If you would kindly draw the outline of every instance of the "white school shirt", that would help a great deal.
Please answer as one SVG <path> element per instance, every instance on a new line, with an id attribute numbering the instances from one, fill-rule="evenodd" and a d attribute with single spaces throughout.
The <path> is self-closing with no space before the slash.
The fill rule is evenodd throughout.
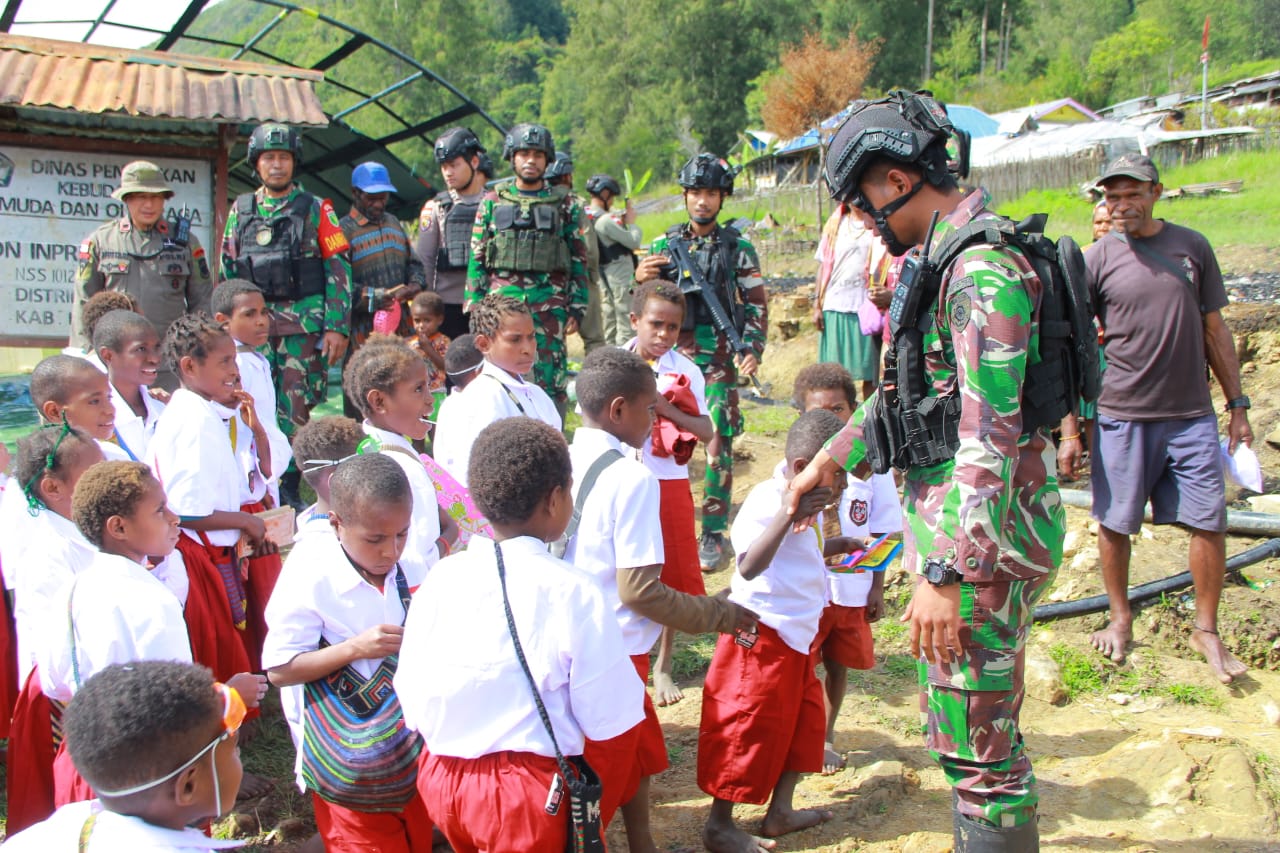
<path id="1" fill-rule="evenodd" d="M 842 535 L 861 539 L 870 544 L 872 534 L 896 533 L 902 531 L 901 506 L 892 474 L 874 474 L 867 480 L 861 480 L 850 474 L 837 511 Z M 845 573 L 829 571 L 827 576 L 829 599 L 833 604 L 851 607 L 865 607 L 874 579 L 874 572 L 864 570 L 859 572 Z"/>
<path id="2" fill-rule="evenodd" d="M 262 665 L 268 669 L 287 664 L 300 654 L 318 650 L 322 639 L 330 645 L 337 645 L 381 624 L 403 625 L 405 617 L 393 571 L 387 574 L 383 589 L 379 590 L 361 577 L 335 536 L 314 535 L 296 543 L 285 562 L 265 611 L 268 632 L 263 644 Z M 285 710 L 295 744 L 300 743 L 303 735 L 300 701 L 294 708 Z M 379 659 L 353 661 L 351 665 L 364 678 L 370 678 L 383 661 Z M 305 790 L 301 775 L 301 753 L 294 764 L 300 790 Z M 301 689 L 295 695 L 300 699 Z"/>
<path id="3" fill-rule="evenodd" d="M 21 484 L 13 478 L 9 478 L 0 496 L 0 567 L 3 567 L 4 582 L 6 590 L 15 590 L 17 581 L 17 574 L 14 566 L 23 552 L 32 542 L 29 532 L 31 518 L 28 512 L 27 498 Z"/>
<path id="4" fill-rule="evenodd" d="M 45 636 L 38 653 L 42 691 L 51 698 L 67 702 L 84 682 L 110 665 L 145 660 L 192 662 L 189 638 L 181 606 L 173 592 L 143 566 L 125 557 L 98 552 L 89 566 L 61 589 L 53 602 Z M 71 630 L 75 636 L 75 660 L 78 665 L 78 681 L 72 662 Z"/>
<path id="5" fill-rule="evenodd" d="M 469 759 L 504 751 L 529 752 L 549 757 L 555 754 L 533 700 L 530 686 L 518 663 L 506 621 L 493 541 L 477 534 L 466 551 L 446 557 L 434 568 L 414 597 L 404 635 L 394 684 L 408 726 L 421 734 L 433 754 Z M 598 586 L 577 569 L 547 553 L 545 543 L 532 537 L 519 537 L 501 542 L 509 598 L 517 633 L 563 755 L 581 755 L 585 737 L 603 741 L 628 731 L 643 719 L 644 687 L 625 651 L 618 625 Z"/>
<path id="6" fill-rule="evenodd" d="M 759 614 L 760 621 L 777 631 L 783 641 L 794 650 L 807 655 L 817 631 L 819 619 L 827 601 L 826 569 L 820 542 L 820 524 L 800 533 L 786 533 L 772 561 L 767 568 L 752 580 L 747 580 L 735 569 L 732 575 L 730 600 Z M 773 520 L 782 504 L 787 485 L 784 462 L 775 468 L 773 477 L 753 487 L 741 506 L 731 528 L 730 537 L 734 552 L 739 561 Z"/>
<path id="7" fill-rule="evenodd" d="M 25 683 L 27 676 L 38 661 L 37 650 L 46 637 L 51 614 L 57 614 L 54 603 L 66 584 L 90 566 L 98 550 L 83 536 L 73 522 L 46 508 L 24 524 L 24 535 L 29 536 L 29 544 L 15 559 L 5 564 L 6 575 L 13 577 L 15 631 L 17 638 L 17 659 L 19 684 Z"/>
<path id="8" fill-rule="evenodd" d="M 541 420 L 559 430 L 563 428 L 561 418 L 551 398 L 537 385 L 523 380 L 494 365 L 486 358 L 479 373 L 457 397 L 457 401 L 439 415 L 433 445 L 434 459 L 463 486 L 468 485 L 467 470 L 472 446 L 480 431 L 497 420 L 524 415 Z"/>
<path id="9" fill-rule="evenodd" d="M 236 415 L 230 410 L 215 404 L 184 388 L 174 391 L 159 421 L 151 446 L 151 467 L 164 488 L 170 509 L 181 517 L 203 518 L 217 511 L 239 512 L 241 504 L 241 480 L 246 478 L 232 448 L 228 420 Z M 238 529 L 204 531 L 209 541 L 214 546 L 227 547 L 235 545 L 241 535 Z M 197 542 L 201 541 L 199 534 L 188 530 L 188 535 Z M 236 436 L 247 427 L 239 423 Z"/>
<path id="10" fill-rule="evenodd" d="M 673 347 L 654 363 L 650 365 L 654 373 L 659 395 L 665 393 L 675 382 L 678 374 L 688 377 L 690 389 L 696 401 L 699 415 L 709 415 L 705 392 L 705 378 L 697 365 Z M 643 449 L 643 463 L 659 480 L 685 480 L 689 478 L 687 464 L 681 465 L 670 456 L 662 457 L 654 456 L 652 448 L 652 435 L 645 441 Z M 633 337 L 623 348 L 635 353 L 638 339 Z"/>
<path id="11" fill-rule="evenodd" d="M 628 448 L 612 435 L 601 430 L 582 426 L 577 429 L 569 450 L 573 473 L 573 497 L 576 505 L 578 492 L 589 468 L 608 449 L 624 452 L 624 457 L 603 470 L 586 500 L 577 533 L 566 549 L 565 559 L 596 579 L 608 603 L 613 607 L 623 634 L 624 645 L 629 655 L 648 653 L 661 633 L 661 625 L 639 614 L 620 601 L 616 578 L 616 569 L 633 569 L 662 564 L 665 558 L 659 517 L 660 491 L 656 478 L 645 466 L 625 454 Z"/>
<path id="12" fill-rule="evenodd" d="M 109 385 L 111 401 L 115 411 L 115 444 L 123 451 L 129 459 L 146 463 L 150 458 L 148 451 L 159 418 L 165 407 L 164 403 L 152 397 L 144 385 L 141 389 L 141 396 L 144 403 L 144 415 L 139 417 L 119 393 L 113 385 Z"/>
<path id="13" fill-rule="evenodd" d="M 139 818 L 106 810 L 98 799 L 66 804 L 48 818 L 5 840 L 3 847 L 6 853 L 59 853 L 81 849 L 89 853 L 118 853 L 123 850 L 132 853 L 200 853 L 204 851 L 232 849 L 244 845 L 244 840 L 221 840 L 208 837 L 198 829 L 190 828 L 175 830 L 153 825 Z M 82 849 L 79 838 L 90 815 L 96 815 L 87 843 Z"/>
<path id="14" fill-rule="evenodd" d="M 419 454 L 405 437 L 376 427 L 366 421 L 362 424 L 365 434 L 382 443 L 384 454 L 398 463 L 407 475 L 413 495 L 413 508 L 408 539 L 400 559 L 410 587 L 415 588 L 421 583 L 427 572 L 440 558 L 437 542 L 441 535 L 439 507 L 435 485 L 421 461 Z"/>
<path id="15" fill-rule="evenodd" d="M 259 459 L 256 438 L 237 407 L 235 414 L 236 428 L 234 433 L 235 443 L 235 454 L 241 476 L 239 482 L 239 505 L 261 501 L 267 493 L 268 489 L 267 479 L 262 474 Z"/>
<path id="16" fill-rule="evenodd" d="M 127 452 L 113 441 L 95 440 L 103 454 L 105 461 L 133 461 Z"/>
<path id="17" fill-rule="evenodd" d="M 317 511 L 317 504 L 312 504 L 296 516 L 295 523 L 296 527 L 295 536 L 295 543 L 302 538 L 320 533 L 334 533 L 327 513 L 321 513 Z"/>
<path id="18" fill-rule="evenodd" d="M 237 364 L 240 374 L 242 388 L 254 398 L 256 414 L 262 419 L 270 448 L 270 465 L 272 473 L 265 486 L 279 506 L 279 475 L 287 469 L 292 458 L 292 450 L 289 441 L 280 428 L 277 417 L 277 400 L 269 362 L 262 354 L 251 348 L 242 350 L 246 345 L 236 340 L 237 352 Z"/>

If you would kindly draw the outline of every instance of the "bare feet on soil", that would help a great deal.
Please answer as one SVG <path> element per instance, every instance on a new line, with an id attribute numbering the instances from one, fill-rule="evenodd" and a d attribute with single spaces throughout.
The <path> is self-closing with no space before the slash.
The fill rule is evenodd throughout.
<path id="1" fill-rule="evenodd" d="M 1090 635 L 1090 641 L 1094 648 L 1115 663 L 1119 664 L 1124 662 L 1126 658 L 1128 647 L 1132 640 L 1131 625 L 1118 623 L 1113 621 L 1105 628 Z"/>
<path id="2" fill-rule="evenodd" d="M 810 828 L 834 819 L 833 812 L 824 810 L 810 809 L 789 809 L 785 811 L 776 811 L 770 808 L 761 824 L 761 834 L 767 838 L 776 838 L 794 832 Z"/>
<path id="3" fill-rule="evenodd" d="M 713 853 L 767 853 L 776 847 L 776 842 L 767 839 L 754 836 L 735 827 L 726 827 L 707 825 L 703 830 L 703 841 L 705 848 Z"/>
<path id="4" fill-rule="evenodd" d="M 670 675 L 654 672 L 654 702 L 659 707 L 665 707 L 679 702 L 685 697 Z"/>
<path id="5" fill-rule="evenodd" d="M 243 775 L 240 787 L 237 796 L 237 801 L 246 801 L 261 798 L 270 792 L 274 786 L 273 780 L 245 771 Z"/>
<path id="6" fill-rule="evenodd" d="M 833 743 L 828 742 L 824 744 L 824 751 L 823 768 L 820 775 L 827 776 L 833 775 L 846 768 L 846 760 L 840 753 L 835 750 Z"/>
<path id="7" fill-rule="evenodd" d="M 1204 657 L 1218 679 L 1225 684 L 1230 684 L 1238 677 L 1246 673 L 1248 668 L 1226 649 L 1217 632 L 1195 627 L 1190 639 L 1190 645 Z"/>

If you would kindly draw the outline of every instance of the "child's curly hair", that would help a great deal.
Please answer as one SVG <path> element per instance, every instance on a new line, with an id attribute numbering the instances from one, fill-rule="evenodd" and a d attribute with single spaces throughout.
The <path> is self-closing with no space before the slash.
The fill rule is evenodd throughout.
<path id="1" fill-rule="evenodd" d="M 81 477 L 75 487 L 72 500 L 72 519 L 85 538 L 99 548 L 103 548 L 105 523 L 113 516 L 130 517 L 135 513 L 150 484 L 156 482 L 148 466 L 144 463 L 128 461 L 104 461 L 91 466 Z"/>
<path id="2" fill-rule="evenodd" d="M 541 501 L 557 486 L 568 488 L 573 472 L 566 443 L 560 432 L 539 420 L 525 417 L 513 417 L 499 420 L 482 429 L 472 448 L 468 469 L 469 490 L 478 507 L 490 521 L 500 524 L 511 524 L 525 521 L 533 515 Z"/>
<path id="3" fill-rule="evenodd" d="M 484 335 L 491 339 L 497 334 L 503 319 L 515 315 L 533 316 L 526 304 L 517 299 L 497 293 L 489 293 L 478 303 L 472 306 L 470 313 L 470 331 L 476 335 Z"/>
<path id="4" fill-rule="evenodd" d="M 180 359 L 190 356 L 201 363 L 207 358 L 213 342 L 221 338 L 229 337 L 229 333 L 206 312 L 196 312 L 182 315 L 170 325 L 162 344 L 162 355 L 166 365 L 176 372 L 179 371 Z"/>
<path id="5" fill-rule="evenodd" d="M 412 369 L 421 369 L 424 359 L 412 351 L 402 339 L 389 335 L 373 334 L 348 362 L 343 374 L 343 389 L 348 398 L 366 418 L 372 414 L 367 394 L 373 389 L 389 394 L 396 384 L 410 377 Z"/>
<path id="6" fill-rule="evenodd" d="M 100 319 L 108 313 L 115 310 L 127 310 L 135 313 L 139 313 L 139 306 L 134 297 L 122 291 L 104 290 L 93 295 L 81 306 L 81 323 L 86 340 L 92 341 L 95 329 Z"/>
<path id="7" fill-rule="evenodd" d="M 662 279 L 652 279 L 641 284 L 636 285 L 633 291 L 630 312 L 637 316 L 641 316 L 647 303 L 653 299 L 661 300 L 680 307 L 683 313 L 686 308 L 686 301 L 684 295 L 677 285 Z"/>
<path id="8" fill-rule="evenodd" d="M 848 370 L 837 362 L 822 362 L 809 365 L 800 370 L 795 379 L 793 391 L 793 404 L 803 412 L 806 396 L 813 391 L 830 390 L 842 392 L 847 400 L 850 412 L 857 408 L 857 389 L 854 380 Z"/>

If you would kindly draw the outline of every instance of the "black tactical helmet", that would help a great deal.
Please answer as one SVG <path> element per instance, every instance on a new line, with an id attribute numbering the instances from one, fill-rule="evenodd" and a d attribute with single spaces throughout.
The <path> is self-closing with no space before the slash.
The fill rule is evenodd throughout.
<path id="1" fill-rule="evenodd" d="M 585 187 L 588 193 L 593 196 L 599 197 L 603 191 L 608 191 L 612 193 L 613 197 L 621 196 L 622 190 L 617 181 L 611 176 L 607 174 L 597 174 L 591 176 L 586 183 Z"/>
<path id="2" fill-rule="evenodd" d="M 552 162 L 547 168 L 543 177 L 549 181 L 567 176 L 574 173 L 574 165 L 571 155 L 563 151 L 556 151 Z"/>
<path id="3" fill-rule="evenodd" d="M 914 164 L 923 169 L 926 181 L 940 187 L 952 181 L 948 168 L 946 142 L 955 131 L 943 107 L 926 90 L 915 94 L 893 89 L 885 98 L 855 102 L 851 113 L 839 127 L 828 144 L 824 176 L 832 199 L 846 203 L 857 194 L 858 183 L 867 166 L 878 157 L 886 157 L 907 164 Z"/>
<path id="4" fill-rule="evenodd" d="M 701 153 L 687 161 L 681 169 L 678 176 L 678 183 L 683 189 L 706 188 L 723 190 L 728 196 L 733 194 L 734 179 L 738 171 L 724 160 L 711 153 Z"/>
<path id="5" fill-rule="evenodd" d="M 301 165 L 302 143 L 299 134 L 288 126 L 277 123 L 266 123 L 256 127 L 249 138 L 247 160 L 252 169 L 256 170 L 258 159 L 263 152 L 273 150 L 288 150 L 293 156 L 295 169 Z"/>
<path id="6" fill-rule="evenodd" d="M 492 160 L 488 153 L 480 153 L 477 170 L 483 174 L 491 181 L 495 176 L 496 171 Z"/>
<path id="7" fill-rule="evenodd" d="M 551 132 L 544 126 L 532 123 L 521 123 L 512 127 L 507 133 L 504 140 L 503 155 L 504 160 L 510 161 L 517 150 L 531 150 L 542 151 L 550 162 L 555 156 L 555 148 Z"/>
<path id="8" fill-rule="evenodd" d="M 486 149 L 482 145 L 477 136 L 467 127 L 454 127 L 445 131 L 436 138 L 434 146 L 434 155 L 436 163 L 441 164 L 460 156 L 469 157 L 474 154 L 484 153 Z"/>

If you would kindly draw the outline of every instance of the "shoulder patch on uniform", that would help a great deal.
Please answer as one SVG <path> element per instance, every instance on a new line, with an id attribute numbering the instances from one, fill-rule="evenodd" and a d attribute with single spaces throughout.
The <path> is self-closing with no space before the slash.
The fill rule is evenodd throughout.
<path id="1" fill-rule="evenodd" d="M 91 253 L 91 240 L 87 239 L 80 244 L 78 255 L 79 260 L 82 262 L 88 261 Z"/>
<path id="2" fill-rule="evenodd" d="M 419 230 L 431 228 L 434 206 L 434 201 L 428 201 L 420 211 Z"/>
<path id="3" fill-rule="evenodd" d="M 967 327 L 972 313 L 972 300 L 973 280 L 969 277 L 965 277 L 954 283 L 950 289 L 950 293 L 948 297 L 948 311 L 951 333 L 961 332 Z"/>

